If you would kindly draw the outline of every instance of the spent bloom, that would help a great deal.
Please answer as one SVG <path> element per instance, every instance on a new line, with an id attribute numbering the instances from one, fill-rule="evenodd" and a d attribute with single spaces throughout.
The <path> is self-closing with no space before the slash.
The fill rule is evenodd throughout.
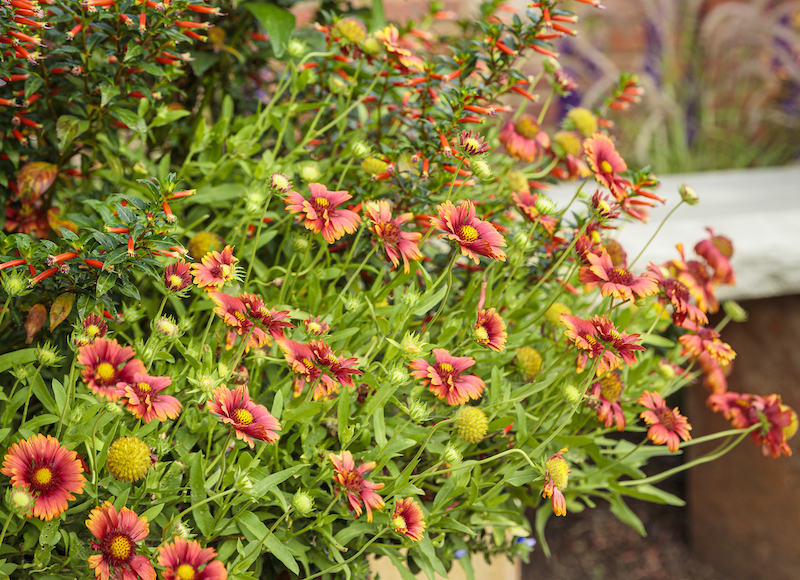
<path id="1" fill-rule="evenodd" d="M 82 494 L 86 483 L 84 470 L 76 452 L 63 447 L 55 437 L 36 434 L 30 438 L 12 444 L 4 458 L 1 472 L 10 477 L 12 487 L 28 490 L 35 498 L 35 504 L 27 515 L 49 521 L 60 516 L 68 507 L 68 501 L 75 500 L 74 494 Z"/>
<path id="2" fill-rule="evenodd" d="M 86 523 L 88 529 L 98 541 L 91 541 L 91 548 L 102 553 L 88 557 L 89 567 L 94 570 L 97 580 L 121 579 L 128 580 L 156 580 L 156 575 L 153 565 L 147 557 L 137 554 L 137 544 L 147 537 L 149 529 L 146 517 L 138 517 L 136 513 L 125 507 L 118 512 L 110 502 L 106 501 L 103 505 L 93 509 Z"/>
<path id="3" fill-rule="evenodd" d="M 77 363 L 86 367 L 81 371 L 83 380 L 91 391 L 111 401 L 117 401 L 123 393 L 118 387 L 118 383 L 131 383 L 136 373 L 147 373 L 144 364 L 138 359 L 130 359 L 136 354 L 131 347 L 123 347 L 114 339 L 110 340 L 100 338 L 91 343 L 79 348 Z"/>
<path id="4" fill-rule="evenodd" d="M 700 241 L 695 247 L 695 252 L 704 258 L 708 264 L 713 270 L 712 282 L 715 284 L 724 284 L 731 285 L 735 284 L 735 276 L 729 260 L 733 254 L 733 246 L 731 240 L 724 236 L 714 234 L 713 229 L 707 228 L 711 235 L 710 239 Z"/>
<path id="5" fill-rule="evenodd" d="M 479 260 L 478 255 L 502 261 L 506 261 L 506 256 L 501 247 L 507 246 L 504 238 L 490 222 L 482 220 L 476 217 L 474 204 L 468 200 L 462 201 L 458 207 L 448 200 L 437 207 L 439 218 L 431 218 L 431 222 L 437 227 L 445 232 L 437 236 L 458 242 L 462 255 L 472 260 L 477 264 Z"/>
<path id="6" fill-rule="evenodd" d="M 412 377 L 424 380 L 430 391 L 434 393 L 438 399 L 445 399 L 449 405 L 461 405 L 471 399 L 479 400 L 485 388 L 485 382 L 475 375 L 461 374 L 476 363 L 472 357 L 454 357 L 446 349 L 434 349 L 433 353 L 436 363 L 430 364 L 423 359 L 416 359 L 410 365 Z"/>
<path id="7" fill-rule="evenodd" d="M 567 512 L 566 507 L 566 501 L 562 491 L 567 488 L 570 470 L 567 462 L 563 459 L 562 455 L 567 452 L 567 448 L 563 448 L 557 453 L 551 456 L 545 464 L 545 484 L 542 494 L 544 498 L 552 498 L 552 507 L 553 511 L 556 516 L 565 516 Z"/>
<path id="8" fill-rule="evenodd" d="M 663 398 L 658 393 L 645 391 L 639 399 L 639 403 L 648 409 L 640 413 L 640 417 L 650 426 L 647 434 L 649 439 L 658 445 L 667 444 L 668 449 L 672 452 L 679 450 L 680 440 L 687 441 L 692 440 L 689 432 L 692 428 L 685 416 L 681 415 L 678 408 L 670 409 L 666 404 Z"/>
<path id="9" fill-rule="evenodd" d="M 365 479 L 364 474 L 377 466 L 375 462 L 367 462 L 356 468 L 352 455 L 349 451 L 344 450 L 338 455 L 331 453 L 329 458 L 333 465 L 335 470 L 333 478 L 346 492 L 350 508 L 355 512 L 356 519 L 362 514 L 362 504 L 366 507 L 367 521 L 372 522 L 372 509 L 381 510 L 384 506 L 384 502 L 376 491 L 384 487 L 384 483 L 376 484 Z"/>
<path id="10" fill-rule="evenodd" d="M 417 261 L 422 258 L 422 254 L 417 244 L 422 235 L 417 232 L 406 232 L 401 229 L 402 224 L 414 218 L 412 213 L 405 213 L 393 218 L 391 209 L 388 202 L 382 200 L 365 204 L 364 211 L 367 216 L 374 224 L 368 229 L 383 242 L 387 256 L 397 269 L 401 257 L 404 265 L 403 269 L 404 273 L 409 273 L 409 261 Z"/>
<path id="11" fill-rule="evenodd" d="M 217 553 L 213 548 L 203 548 L 196 540 L 189 540 L 176 536 L 171 542 L 158 547 L 159 555 L 158 564 L 166 569 L 162 574 L 164 580 L 225 580 L 228 576 L 227 570 L 222 562 L 215 560 Z"/>
<path id="12" fill-rule="evenodd" d="M 518 348 L 515 352 L 515 363 L 520 371 L 525 382 L 532 382 L 540 370 L 542 365 L 542 358 L 540 353 L 531 347 L 525 346 Z"/>
<path id="13" fill-rule="evenodd" d="M 473 329 L 473 336 L 476 342 L 485 346 L 496 352 L 503 352 L 505 349 L 505 345 L 507 337 L 506 328 L 506 324 L 494 308 L 489 309 L 483 309 L 478 312 L 477 319 Z"/>
<path id="14" fill-rule="evenodd" d="M 236 278 L 237 272 L 236 264 L 239 260 L 233 254 L 233 249 L 229 246 L 225 246 L 222 252 L 215 251 L 211 251 L 204 255 L 199 264 L 195 263 L 191 265 L 191 269 L 195 284 L 201 288 L 220 288 L 226 283 Z"/>
<path id="15" fill-rule="evenodd" d="M 250 399 L 248 387 L 242 385 L 232 391 L 223 385 L 213 390 L 213 399 L 207 403 L 208 410 L 221 418 L 222 422 L 233 427 L 237 438 L 243 441 L 253 448 L 255 439 L 275 444 L 280 436 L 275 432 L 281 428 L 279 423 L 264 406 L 255 403 Z"/>
<path id="16" fill-rule="evenodd" d="M 289 192 L 286 197 L 286 211 L 303 214 L 305 228 L 316 233 L 321 233 L 327 244 L 332 244 L 347 233 L 352 234 L 357 230 L 360 218 L 356 213 L 350 210 L 337 207 L 353 197 L 345 191 L 328 191 L 324 185 L 317 183 L 310 183 L 309 188 L 311 196 L 308 200 L 298 193 L 293 191 Z"/>
<path id="17" fill-rule="evenodd" d="M 424 521 L 424 516 L 418 503 L 412 498 L 406 498 L 396 500 L 395 508 L 390 523 L 394 531 L 399 534 L 404 535 L 414 541 L 419 541 L 423 538 L 426 525 Z"/>
<path id="18" fill-rule="evenodd" d="M 584 257 L 590 264 L 581 267 L 579 277 L 580 281 L 590 286 L 599 285 L 602 296 L 611 296 L 625 301 L 630 300 L 635 301 L 634 294 L 641 298 L 656 294 L 658 290 L 658 285 L 655 279 L 648 276 L 635 276 L 625 268 L 615 267 L 609 255 L 605 250 L 601 250 L 599 255 L 589 252 Z"/>

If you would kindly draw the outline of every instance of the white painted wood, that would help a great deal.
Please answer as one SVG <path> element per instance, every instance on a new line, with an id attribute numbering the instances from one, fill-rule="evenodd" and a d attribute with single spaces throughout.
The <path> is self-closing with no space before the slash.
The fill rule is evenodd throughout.
<path id="1" fill-rule="evenodd" d="M 735 246 L 732 263 L 737 279 L 736 287 L 718 287 L 719 299 L 749 299 L 800 293 L 800 165 L 786 167 L 706 172 L 661 176 L 662 184 L 657 193 L 667 199 L 667 203 L 652 210 L 649 223 L 631 222 L 621 227 L 615 236 L 633 260 L 664 218 L 680 200 L 678 189 L 682 182 L 690 185 L 699 196 L 701 202 L 694 206 L 683 205 L 670 218 L 633 268 L 639 274 L 650 261 L 659 264 L 678 257 L 675 244 L 682 242 L 687 250 L 687 259 L 693 256 L 694 244 L 709 236 L 704 228 L 712 227 L 716 233 L 730 238 Z M 567 203 L 577 189 L 577 183 L 550 189 L 547 193 L 561 205 Z M 587 183 L 583 192 L 594 193 L 594 183 Z"/>

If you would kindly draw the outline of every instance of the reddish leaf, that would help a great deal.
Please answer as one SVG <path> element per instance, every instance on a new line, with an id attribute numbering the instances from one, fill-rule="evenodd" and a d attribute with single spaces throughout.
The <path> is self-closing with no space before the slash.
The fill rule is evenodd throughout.
<path id="1" fill-rule="evenodd" d="M 44 194 L 48 190 L 55 180 L 57 176 L 57 166 L 53 164 L 45 162 L 29 162 L 22 166 L 17 175 L 17 185 L 21 201 L 26 204 L 31 204 Z"/>
<path id="2" fill-rule="evenodd" d="M 67 318 L 71 311 L 75 301 L 75 294 L 71 293 L 65 293 L 58 296 L 51 307 L 50 312 L 50 330 L 51 332 L 62 322 Z"/>
<path id="3" fill-rule="evenodd" d="M 47 317 L 47 309 L 41 304 L 36 304 L 31 309 L 24 325 L 26 333 L 26 344 L 30 344 L 32 342 L 35 335 L 44 325 Z"/>

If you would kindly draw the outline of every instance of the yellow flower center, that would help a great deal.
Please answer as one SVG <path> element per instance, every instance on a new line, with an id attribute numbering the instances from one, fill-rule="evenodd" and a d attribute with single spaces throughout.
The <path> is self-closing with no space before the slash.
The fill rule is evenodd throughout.
<path id="1" fill-rule="evenodd" d="M 236 311 L 234 312 L 234 316 L 239 322 L 243 322 L 247 319 L 245 315 L 245 314 L 240 311 Z"/>
<path id="2" fill-rule="evenodd" d="M 223 280 L 228 281 L 232 280 L 234 273 L 234 269 L 231 265 L 223 264 L 220 267 L 220 276 Z"/>
<path id="3" fill-rule="evenodd" d="M 308 369 L 310 369 L 314 368 L 314 365 L 312 361 L 307 358 L 303 358 L 301 361 L 304 366 Z"/>
<path id="4" fill-rule="evenodd" d="M 600 169 L 605 173 L 613 173 L 613 168 L 609 161 L 605 160 L 603 160 L 600 164 Z"/>
<path id="5" fill-rule="evenodd" d="M 127 559 L 131 554 L 133 547 L 130 540 L 124 536 L 118 535 L 109 543 L 108 550 L 111 556 L 117 560 L 123 561 Z"/>
<path id="6" fill-rule="evenodd" d="M 140 391 L 145 392 L 149 392 L 151 391 L 151 387 L 148 383 L 142 382 L 137 383 L 137 387 Z"/>
<path id="7" fill-rule="evenodd" d="M 468 151 L 477 151 L 481 149 L 482 143 L 478 140 L 474 138 L 468 138 L 465 142 L 465 146 L 464 148 Z"/>
<path id="8" fill-rule="evenodd" d="M 232 414 L 233 418 L 237 424 L 244 426 L 250 425 L 253 421 L 253 417 L 252 413 L 245 409 L 237 409 Z"/>
<path id="9" fill-rule="evenodd" d="M 182 278 L 175 274 L 172 274 L 169 279 L 170 287 L 173 288 L 179 288 L 182 284 Z"/>
<path id="10" fill-rule="evenodd" d="M 179 580 L 194 580 L 196 574 L 195 569 L 191 566 L 187 564 L 181 564 L 175 571 L 175 577 Z"/>
<path id="11" fill-rule="evenodd" d="M 624 386 L 618 374 L 614 372 L 610 372 L 603 376 L 600 380 L 600 389 L 601 393 L 609 402 L 613 403 L 618 402 L 624 388 Z"/>
<path id="12" fill-rule="evenodd" d="M 398 532 L 403 532 L 407 531 L 407 525 L 405 519 L 401 516 L 398 515 L 391 520 L 391 525 L 394 530 Z"/>
<path id="13" fill-rule="evenodd" d="M 104 362 L 98 365 L 96 371 L 97 377 L 103 381 L 109 381 L 114 377 L 115 373 L 115 369 L 110 363 Z"/>
<path id="14" fill-rule="evenodd" d="M 467 225 L 463 225 L 460 230 L 460 237 L 464 240 L 468 242 L 473 242 L 478 239 L 479 236 L 477 231 L 474 227 Z"/>
<path id="15" fill-rule="evenodd" d="M 454 371 L 454 367 L 450 364 L 445 362 L 440 364 L 440 369 L 444 371 L 449 373 Z"/>
<path id="16" fill-rule="evenodd" d="M 51 482 L 53 478 L 53 474 L 51 469 L 47 467 L 41 467 L 35 471 L 32 478 L 34 483 L 38 486 L 43 487 L 47 485 Z"/>
<path id="17" fill-rule="evenodd" d="M 308 331 L 314 334 L 318 334 L 321 333 L 322 329 L 321 325 L 315 322 L 312 322 L 308 324 Z"/>
<path id="18" fill-rule="evenodd" d="M 99 327 L 96 325 L 92 324 L 86 328 L 86 334 L 90 337 L 95 337 L 100 331 Z"/>
<path id="19" fill-rule="evenodd" d="M 474 335 L 475 339 L 479 342 L 488 341 L 489 337 L 488 332 L 484 326 L 480 326 L 474 329 Z"/>
<path id="20" fill-rule="evenodd" d="M 314 198 L 314 202 L 319 206 L 321 207 L 325 207 L 329 206 L 329 201 L 324 198 L 320 197 L 318 198 Z"/>
<path id="21" fill-rule="evenodd" d="M 546 468 L 551 479 L 555 485 L 555 487 L 562 491 L 567 488 L 569 471 L 568 465 L 564 459 L 558 456 L 549 459 L 546 463 Z"/>
<path id="22" fill-rule="evenodd" d="M 515 131 L 521 136 L 527 139 L 532 139 L 539 133 L 539 128 L 535 120 L 531 116 L 524 115 L 515 122 Z"/>

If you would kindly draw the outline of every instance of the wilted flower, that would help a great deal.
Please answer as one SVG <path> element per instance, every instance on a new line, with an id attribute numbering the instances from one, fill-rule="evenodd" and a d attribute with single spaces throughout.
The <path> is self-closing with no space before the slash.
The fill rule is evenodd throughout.
<path id="1" fill-rule="evenodd" d="M 732 268 L 730 262 L 733 252 L 733 246 L 731 241 L 727 237 L 714 234 L 713 229 L 707 228 L 711 235 L 710 239 L 700 241 L 695 247 L 695 252 L 704 258 L 708 264 L 714 271 L 712 282 L 715 284 L 722 284 L 731 285 L 735 284 L 735 276 Z"/>
<path id="2" fill-rule="evenodd" d="M 567 448 L 563 448 L 557 453 L 551 456 L 545 464 L 545 485 L 543 489 L 542 495 L 545 499 L 552 497 L 552 507 L 553 511 L 556 516 L 565 516 L 567 512 L 566 507 L 566 501 L 562 492 L 567 488 L 570 470 L 567 462 L 563 459 L 562 454 L 567 452 Z"/>
<path id="3" fill-rule="evenodd" d="M 598 379 L 591 387 L 590 394 L 598 399 L 600 403 L 596 410 L 598 419 L 604 424 L 604 427 L 609 428 L 615 423 L 618 431 L 624 431 L 626 422 L 625 416 L 620 403 L 620 400 L 624 387 L 620 374 L 616 371 L 610 371 Z"/>
<path id="4" fill-rule="evenodd" d="M 362 514 L 362 502 L 366 509 L 368 522 L 372 522 L 372 509 L 381 510 L 384 506 L 384 501 L 376 492 L 384 487 L 383 483 L 378 484 L 368 481 L 363 477 L 365 473 L 375 468 L 376 462 L 367 462 L 356 468 L 352 455 L 349 451 L 344 450 L 338 456 L 332 453 L 328 456 L 334 467 L 335 471 L 333 479 L 346 491 L 350 508 L 355 512 L 356 519 Z"/>
<path id="5" fill-rule="evenodd" d="M 454 424 L 456 431 L 461 439 L 469 443 L 477 444 L 483 440 L 488 430 L 488 419 L 484 411 L 477 407 L 466 405 L 461 408 L 456 416 Z"/>
<path id="6" fill-rule="evenodd" d="M 521 373 L 525 382 L 531 382 L 536 376 L 541 368 L 542 362 L 542 358 L 539 352 L 532 348 L 527 346 L 519 347 L 515 352 L 515 362 Z"/>

